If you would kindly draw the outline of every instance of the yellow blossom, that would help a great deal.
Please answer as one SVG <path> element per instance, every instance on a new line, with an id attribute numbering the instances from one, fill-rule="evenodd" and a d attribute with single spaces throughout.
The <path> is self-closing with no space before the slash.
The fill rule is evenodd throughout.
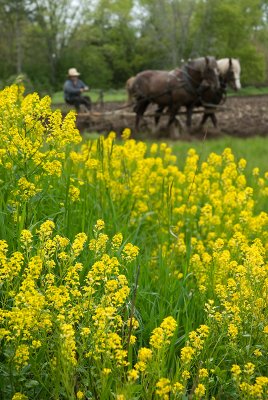
<path id="1" fill-rule="evenodd" d="M 125 140 L 129 139 L 131 134 L 131 130 L 129 128 L 125 128 L 123 131 L 121 136 L 123 140 Z"/>
<path id="2" fill-rule="evenodd" d="M 171 391 L 171 384 L 169 379 L 165 378 L 160 378 L 158 382 L 156 384 L 156 394 L 161 398 L 165 400 L 168 400 L 170 391 Z"/>
<path id="3" fill-rule="evenodd" d="M 130 244 L 132 243 L 127 243 L 124 247 L 122 251 L 122 257 L 126 262 L 130 262 L 134 260 L 137 256 L 139 253 L 139 249 L 137 246 Z"/>
<path id="4" fill-rule="evenodd" d="M 197 398 L 202 398 L 205 394 L 206 389 L 204 385 L 202 384 L 198 384 L 195 390 L 194 389 L 194 394 L 195 394 Z"/>

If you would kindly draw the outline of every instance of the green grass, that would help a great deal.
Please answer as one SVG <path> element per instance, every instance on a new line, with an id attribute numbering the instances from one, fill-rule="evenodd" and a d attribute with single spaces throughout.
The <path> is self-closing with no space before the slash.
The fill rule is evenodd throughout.
<path id="1" fill-rule="evenodd" d="M 128 100 L 127 99 L 127 97 L 125 89 L 115 90 L 114 89 L 106 90 L 102 91 L 101 89 L 93 89 L 88 92 L 88 94 L 93 102 L 98 102 L 101 100 L 101 96 L 103 93 L 103 101 L 106 102 L 112 102 L 117 101 L 119 102 Z M 62 90 L 61 92 L 57 92 L 52 95 L 52 104 L 54 105 L 64 103 L 64 99 Z"/>
<path id="2" fill-rule="evenodd" d="M 221 153 L 227 147 L 231 148 L 234 154 L 237 159 L 244 158 L 247 160 L 247 171 L 251 171 L 254 167 L 258 167 L 262 173 L 268 170 L 267 156 L 268 144 L 268 137 L 260 137 L 258 136 L 250 138 L 237 138 L 228 136 L 218 139 L 211 139 L 203 141 L 185 142 L 171 142 L 170 145 L 173 149 L 174 153 L 178 156 L 178 162 L 180 167 L 182 168 L 186 158 L 187 152 L 190 148 L 194 148 L 200 156 L 202 162 L 212 152 Z"/>
<path id="3" fill-rule="evenodd" d="M 248 86 L 244 86 L 246 87 L 242 87 L 239 91 L 235 92 L 235 91 L 229 89 L 228 91 L 228 95 L 231 96 L 242 96 L 261 95 L 267 95 L 268 93 L 268 87 L 262 87 Z"/>

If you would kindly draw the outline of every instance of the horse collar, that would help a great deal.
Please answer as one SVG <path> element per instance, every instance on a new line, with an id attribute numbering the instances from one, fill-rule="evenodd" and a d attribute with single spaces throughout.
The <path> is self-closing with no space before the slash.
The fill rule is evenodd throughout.
<path id="1" fill-rule="evenodd" d="M 188 72 L 187 67 L 188 66 L 183 66 L 182 71 L 182 75 L 184 83 L 186 87 L 186 90 L 191 93 L 196 94 L 196 90 L 194 86 L 193 85 L 194 80 L 193 79 Z"/>

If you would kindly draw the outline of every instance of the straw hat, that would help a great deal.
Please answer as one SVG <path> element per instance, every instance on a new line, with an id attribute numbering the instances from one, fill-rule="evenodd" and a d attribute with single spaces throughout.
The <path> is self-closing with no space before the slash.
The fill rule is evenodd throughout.
<path id="1" fill-rule="evenodd" d="M 77 68 L 70 68 L 68 71 L 68 76 L 78 76 L 81 74 L 75 69 Z"/>

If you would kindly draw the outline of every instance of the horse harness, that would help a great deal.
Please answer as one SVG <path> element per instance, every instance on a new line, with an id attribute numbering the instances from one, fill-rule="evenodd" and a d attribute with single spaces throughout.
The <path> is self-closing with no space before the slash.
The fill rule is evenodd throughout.
<path id="1" fill-rule="evenodd" d="M 167 94 L 171 96 L 174 89 L 174 85 L 172 83 L 174 82 L 174 78 L 180 85 L 178 86 L 177 84 L 176 88 L 183 88 L 190 94 L 198 97 L 198 101 L 200 99 L 202 94 L 200 90 L 201 86 L 200 84 L 197 88 L 194 87 L 193 82 L 198 83 L 193 80 L 193 79 L 188 72 L 186 66 L 183 66 L 183 68 L 178 70 L 180 73 L 178 77 L 175 73 L 175 70 L 173 70 L 168 73 L 169 75 L 167 82 L 167 89 L 163 92 L 159 94 L 154 96 L 148 97 L 148 100 L 152 101 L 157 98 Z"/>

